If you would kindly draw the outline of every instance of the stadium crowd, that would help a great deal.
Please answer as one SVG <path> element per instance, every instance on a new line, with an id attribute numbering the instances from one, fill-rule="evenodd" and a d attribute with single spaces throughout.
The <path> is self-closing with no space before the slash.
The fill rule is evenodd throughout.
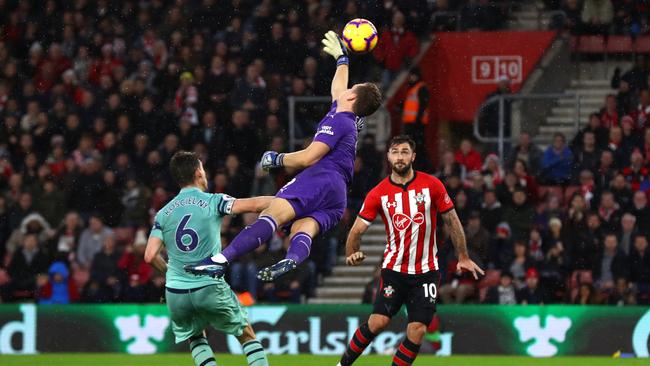
<path id="1" fill-rule="evenodd" d="M 290 177 L 291 172 L 266 173 L 256 165 L 263 150 L 287 151 L 287 96 L 329 95 L 329 82 L 335 66 L 321 51 L 320 39 L 328 29 L 341 29 L 346 20 L 362 16 L 373 19 L 382 40 L 373 54 L 352 60 L 352 81 L 371 79 L 387 83 L 417 53 L 430 11 L 425 1 L 389 1 L 374 4 L 352 1 L 253 1 L 231 0 L 177 1 L 0 1 L 0 301 L 74 302 L 157 301 L 163 290 L 164 279 L 141 260 L 153 215 L 178 191 L 167 170 L 170 157 L 179 149 L 198 151 L 210 176 L 210 191 L 241 197 L 274 194 Z M 337 240 L 324 236 L 311 261 L 279 282 L 258 288 L 252 270 L 282 255 L 288 243 L 281 234 L 264 247 L 231 266 L 230 281 L 237 290 L 251 289 L 252 298 L 262 297 L 270 301 L 297 301 L 312 294 L 318 277 L 329 272 L 334 262 Z M 376 174 L 370 170 L 381 158 L 376 155 L 371 135 L 361 149 L 352 202 L 360 202 Z M 329 106 L 302 104 L 296 109 L 297 137 L 308 136 Z M 224 220 L 223 246 L 252 218 L 245 215 Z"/>
<path id="2" fill-rule="evenodd" d="M 352 60 L 352 81 L 372 79 L 387 85 L 419 50 L 419 40 L 430 31 L 430 13 L 442 10 L 447 2 L 440 0 L 430 9 L 426 1 L 382 1 L 375 7 L 366 2 L 310 0 L 295 8 L 290 1 L 205 0 L 201 1 L 68 1 L 0 1 L 0 254 L 0 302 L 35 301 L 42 303 L 159 301 L 165 280 L 141 260 L 153 215 L 177 192 L 166 167 L 172 154 L 181 149 L 199 152 L 210 176 L 210 191 L 241 197 L 274 194 L 293 174 L 284 170 L 268 174 L 256 165 L 263 150 L 288 150 L 286 96 L 327 95 L 334 64 L 320 52 L 320 38 L 326 30 L 341 28 L 341 21 L 361 16 L 372 19 L 380 32 L 380 43 L 375 53 Z M 613 80 L 620 93 L 608 99 L 603 110 L 593 115 L 588 125 L 568 144 L 562 135 L 543 153 L 524 134 L 505 162 L 475 150 L 470 141 L 463 141 L 458 151 L 443 154 L 439 168 L 429 171 L 444 179 L 466 229 L 471 250 L 491 274 L 479 283 L 445 270 L 453 267 L 450 245 L 444 244 L 439 255 L 446 277 L 440 294 L 445 302 L 483 301 L 503 303 L 516 302 L 600 301 L 614 303 L 645 302 L 650 295 L 650 263 L 647 236 L 650 209 L 647 201 L 650 136 L 645 119 L 650 110 L 645 63 Z M 282 234 L 231 266 L 228 280 L 236 291 L 248 291 L 251 299 L 297 302 L 312 295 L 320 278 L 330 274 L 347 231 L 368 190 L 383 177 L 383 153 L 376 150 L 374 136 L 366 135 L 361 141 L 344 222 L 315 242 L 312 259 L 277 283 L 260 286 L 253 273 L 284 255 L 288 242 Z M 322 114 L 322 106 L 297 105 L 298 137 L 308 136 Z M 223 246 L 255 216 L 225 217 L 222 233 Z M 496 16 L 494 30 L 502 18 L 486 10 L 487 2 L 470 0 L 457 7 L 478 18 Z"/>
<path id="3" fill-rule="evenodd" d="M 572 34 L 591 35 L 596 34 L 607 35 L 611 34 L 636 36 L 650 33 L 650 7 L 646 1 L 626 0 L 544 0 L 547 10 L 552 11 L 552 27 L 568 29 Z"/>

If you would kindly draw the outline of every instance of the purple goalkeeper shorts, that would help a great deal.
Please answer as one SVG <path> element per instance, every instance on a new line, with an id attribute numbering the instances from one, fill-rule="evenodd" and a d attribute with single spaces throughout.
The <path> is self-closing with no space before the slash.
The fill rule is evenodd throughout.
<path id="1" fill-rule="evenodd" d="M 324 233 L 336 225 L 341 219 L 347 204 L 347 187 L 343 178 L 339 173 L 333 172 L 329 173 L 324 171 L 316 172 L 305 170 L 299 174 L 278 191 L 275 197 L 286 199 L 292 206 L 296 214 L 295 219 L 284 227 L 289 227 L 296 220 L 307 217 L 310 217 L 317 221 L 320 227 L 320 233 Z"/>

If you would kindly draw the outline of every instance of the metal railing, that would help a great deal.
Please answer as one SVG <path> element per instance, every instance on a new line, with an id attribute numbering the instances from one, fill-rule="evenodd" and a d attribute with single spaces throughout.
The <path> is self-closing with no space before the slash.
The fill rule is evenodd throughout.
<path id="1" fill-rule="evenodd" d="M 515 138 L 513 132 L 515 126 L 521 129 L 521 118 L 517 121 L 511 116 L 511 136 L 505 136 L 505 132 L 506 108 L 506 101 L 515 102 L 538 101 L 544 101 L 547 105 L 540 109 L 550 110 L 555 105 L 554 101 L 562 99 L 574 99 L 574 112 L 573 129 L 577 132 L 580 127 L 580 123 L 582 115 L 581 107 L 581 103 L 582 96 L 575 93 L 550 93 L 546 94 L 514 94 L 494 95 L 482 103 L 475 113 L 473 128 L 473 132 L 476 139 L 481 142 L 486 143 L 496 144 L 499 156 L 503 161 L 504 155 L 504 144 L 514 142 Z M 486 136 L 482 135 L 480 125 L 487 107 L 494 103 L 498 103 L 498 114 L 497 118 L 498 128 L 498 132 L 497 136 Z M 530 107 L 531 112 L 539 114 L 541 113 L 541 117 L 548 115 L 547 111 L 539 111 L 540 108 Z M 526 108 L 528 107 L 517 106 L 523 116 L 527 114 Z M 530 133 L 530 129 L 525 129 Z M 531 136 L 536 135 L 531 132 Z"/>
<path id="2" fill-rule="evenodd" d="M 288 115 L 289 151 L 294 151 L 297 145 L 302 145 L 306 138 L 297 136 L 298 123 L 305 123 L 306 121 L 297 121 L 296 116 L 296 106 L 300 103 L 305 103 L 330 104 L 333 99 L 329 96 L 288 96 Z M 366 127 L 359 133 L 359 140 L 368 133 L 374 133 L 377 148 L 383 150 L 386 142 L 390 138 L 391 126 L 390 114 L 383 104 L 376 112 L 366 118 Z M 310 128 L 304 130 L 304 136 L 313 136 L 314 131 L 312 129 L 324 116 L 314 116 L 314 121 L 307 121 L 308 122 L 315 122 L 313 126 L 300 126 Z"/>

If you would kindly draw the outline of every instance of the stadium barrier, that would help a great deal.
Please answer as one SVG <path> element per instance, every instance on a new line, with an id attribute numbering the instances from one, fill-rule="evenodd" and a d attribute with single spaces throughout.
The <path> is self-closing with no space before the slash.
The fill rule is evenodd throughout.
<path id="1" fill-rule="evenodd" d="M 639 357 L 648 357 L 650 326 L 650 307 L 559 306 L 511 306 L 467 305 L 463 306 L 440 306 L 441 330 L 440 338 L 442 345 L 439 355 L 464 354 L 492 354 L 525 355 L 542 357 L 560 355 L 611 355 L 617 352 L 634 353 Z M 175 344 L 170 329 L 170 318 L 164 305 L 95 305 L 39 306 L 32 304 L 0 305 L 0 354 L 28 354 L 54 352 L 115 352 L 137 354 L 186 351 L 186 344 Z M 323 305 L 302 305 L 298 306 L 255 306 L 248 309 L 250 321 L 270 354 L 296 354 L 335 355 L 343 353 L 348 340 L 360 323 L 366 319 L 371 307 L 362 305 L 339 306 Z M 368 352 L 377 353 L 391 353 L 403 336 L 406 318 L 398 315 L 389 330 L 376 337 Z M 212 331 L 209 337 L 217 352 L 240 353 L 241 349 L 234 338 Z"/>

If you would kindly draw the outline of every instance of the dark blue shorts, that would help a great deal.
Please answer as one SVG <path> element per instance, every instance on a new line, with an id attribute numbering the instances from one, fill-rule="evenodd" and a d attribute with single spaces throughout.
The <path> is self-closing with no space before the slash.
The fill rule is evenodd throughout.
<path id="1" fill-rule="evenodd" d="M 324 233 L 334 227 L 341 219 L 347 204 L 347 187 L 343 177 L 338 172 L 317 172 L 303 171 L 281 188 L 275 197 L 286 199 L 292 206 L 296 214 L 294 221 L 307 217 L 310 217 L 317 221 L 320 227 L 320 233 Z M 294 222 L 290 222 L 285 226 L 289 226 Z"/>

